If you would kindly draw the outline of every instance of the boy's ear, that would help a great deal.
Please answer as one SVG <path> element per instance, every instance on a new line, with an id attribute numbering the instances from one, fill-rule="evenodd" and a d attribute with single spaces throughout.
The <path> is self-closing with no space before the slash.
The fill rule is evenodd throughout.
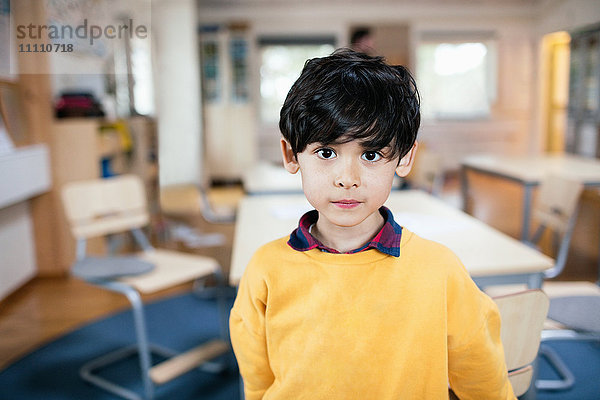
<path id="1" fill-rule="evenodd" d="M 409 152 L 401 159 L 397 168 L 396 169 L 396 174 L 401 177 L 406 177 L 411 170 L 414 163 L 416 152 L 417 152 L 418 144 L 416 141 L 413 146 Z"/>
<path id="2" fill-rule="evenodd" d="M 296 158 L 294 154 L 291 146 L 288 141 L 281 137 L 281 147 L 284 166 L 286 170 L 292 174 L 297 173 L 299 169 L 299 165 Z"/>

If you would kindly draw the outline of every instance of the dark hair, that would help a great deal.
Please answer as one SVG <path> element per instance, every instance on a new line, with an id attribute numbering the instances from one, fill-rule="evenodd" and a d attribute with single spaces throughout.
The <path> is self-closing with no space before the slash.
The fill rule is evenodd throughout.
<path id="1" fill-rule="evenodd" d="M 295 155 L 304 150 L 308 144 L 317 142 L 327 144 L 360 140 L 365 148 L 373 150 L 380 150 L 390 145 L 391 151 L 384 155 L 389 159 L 406 155 L 415 142 L 420 122 L 420 101 L 415 82 L 409 71 L 404 67 L 387 65 L 382 57 L 373 57 L 347 49 L 339 49 L 330 56 L 308 60 L 300 76 L 291 88 L 281 109 L 279 126 L 284 138 L 289 142 Z"/>
<path id="2" fill-rule="evenodd" d="M 350 42 L 352 44 L 356 43 L 365 37 L 370 36 L 371 32 L 369 28 L 357 28 L 352 32 Z"/>

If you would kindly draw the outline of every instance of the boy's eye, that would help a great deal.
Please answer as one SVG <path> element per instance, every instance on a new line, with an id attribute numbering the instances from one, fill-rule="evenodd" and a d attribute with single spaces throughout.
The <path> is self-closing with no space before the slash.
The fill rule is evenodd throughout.
<path id="1" fill-rule="evenodd" d="M 324 148 L 317 150 L 316 154 L 317 154 L 319 158 L 326 159 L 330 159 L 335 157 L 336 155 L 336 153 L 331 149 L 327 148 Z"/>
<path id="2" fill-rule="evenodd" d="M 382 156 L 379 152 L 373 151 L 367 151 L 362 154 L 361 158 L 367 161 L 372 162 L 378 161 L 378 160 L 382 158 Z"/>

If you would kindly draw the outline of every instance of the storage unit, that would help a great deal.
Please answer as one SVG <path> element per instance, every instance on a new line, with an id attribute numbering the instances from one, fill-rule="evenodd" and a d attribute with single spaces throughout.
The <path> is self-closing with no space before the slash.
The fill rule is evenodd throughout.
<path id="1" fill-rule="evenodd" d="M 36 274 L 35 243 L 30 208 L 29 199 L 49 190 L 51 186 L 49 155 L 47 146 L 40 144 L 17 148 L 12 152 L 0 156 L 0 301 Z"/>

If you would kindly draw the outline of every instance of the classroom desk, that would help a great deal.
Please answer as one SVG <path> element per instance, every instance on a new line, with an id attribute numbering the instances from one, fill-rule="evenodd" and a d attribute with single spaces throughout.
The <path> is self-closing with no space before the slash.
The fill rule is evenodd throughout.
<path id="1" fill-rule="evenodd" d="M 514 283 L 525 283 L 534 288 L 540 288 L 543 277 L 543 271 L 553 266 L 552 259 L 514 239 L 490 227 L 482 222 L 422 191 L 406 190 L 408 191 L 393 191 L 385 205 L 391 209 L 397 222 L 401 225 L 421 236 L 444 244 L 456 253 L 478 285 L 482 288 L 493 284 Z M 311 208 L 303 195 L 252 195 L 242 199 L 238 211 L 233 245 L 232 262 L 229 280 L 233 287 L 237 285 L 251 257 L 257 248 L 270 241 L 290 234 L 297 225 L 300 216 Z"/>
<path id="2" fill-rule="evenodd" d="M 276 165 L 268 162 L 260 162 L 249 167 L 243 174 L 242 178 L 244 190 L 249 194 L 259 195 L 266 194 L 291 194 L 293 193 L 298 194 L 302 193 L 302 185 L 300 173 L 295 174 L 291 174 L 280 165 Z"/>
<path id="3" fill-rule="evenodd" d="M 524 193 L 522 205 L 521 240 L 528 240 L 531 214 L 531 208 L 533 188 L 538 185 L 546 174 L 555 174 L 580 181 L 586 186 L 600 186 L 600 160 L 564 154 L 556 154 L 527 157 L 521 157 L 482 155 L 475 155 L 465 158 L 461 164 L 461 181 L 463 205 L 463 210 L 466 210 L 469 195 L 468 172 L 471 171 L 497 177 L 519 183 L 524 186 Z"/>

